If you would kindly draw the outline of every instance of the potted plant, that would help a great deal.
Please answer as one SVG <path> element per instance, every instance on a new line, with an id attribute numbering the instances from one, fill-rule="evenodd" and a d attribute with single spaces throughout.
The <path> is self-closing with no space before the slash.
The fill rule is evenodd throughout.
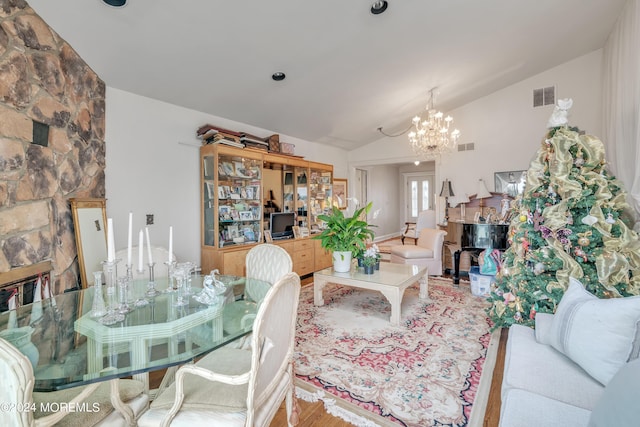
<path id="1" fill-rule="evenodd" d="M 363 251 L 366 247 L 366 240 L 375 236 L 366 220 L 362 220 L 361 216 L 366 217 L 373 203 L 369 203 L 368 205 L 355 211 L 352 216 L 348 217 L 344 215 L 343 211 L 334 206 L 330 215 L 321 214 L 317 217 L 326 223 L 326 226 L 322 232 L 312 237 L 321 241 L 321 246 L 325 249 L 332 251 L 332 255 L 335 272 L 349 272 L 351 265 L 352 253 L 355 251 Z"/>
<path id="2" fill-rule="evenodd" d="M 373 246 L 367 249 L 364 253 L 362 260 L 365 275 L 366 274 L 373 274 L 376 266 L 379 261 L 378 257 L 378 253 Z"/>

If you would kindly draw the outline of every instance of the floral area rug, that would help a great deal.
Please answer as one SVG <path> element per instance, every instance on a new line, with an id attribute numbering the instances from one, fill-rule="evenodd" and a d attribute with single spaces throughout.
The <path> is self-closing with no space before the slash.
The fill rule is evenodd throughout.
<path id="1" fill-rule="evenodd" d="M 489 304 L 483 299 L 472 295 L 468 286 L 452 287 L 450 279 L 429 279 L 429 301 L 420 300 L 418 284 L 407 289 L 403 297 L 401 326 L 390 326 L 390 305 L 381 293 L 329 284 L 323 291 L 325 306 L 313 306 L 313 286 L 304 287 L 301 294 L 296 337 L 295 367 L 298 397 L 310 401 L 323 400 L 327 411 L 358 426 L 467 426 L 491 339 L 490 322 L 483 309 Z"/>

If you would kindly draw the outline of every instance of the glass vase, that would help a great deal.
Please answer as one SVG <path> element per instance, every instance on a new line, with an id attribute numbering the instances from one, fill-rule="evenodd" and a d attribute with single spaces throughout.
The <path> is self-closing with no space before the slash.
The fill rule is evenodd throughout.
<path id="1" fill-rule="evenodd" d="M 99 318 L 105 316 L 107 312 L 103 294 L 102 271 L 93 272 L 94 278 L 94 291 L 91 315 L 89 315 L 93 318 Z"/>

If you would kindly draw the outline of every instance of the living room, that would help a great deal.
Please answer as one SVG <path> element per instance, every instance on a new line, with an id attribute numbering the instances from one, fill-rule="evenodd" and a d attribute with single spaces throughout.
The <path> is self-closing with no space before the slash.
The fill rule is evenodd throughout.
<path id="1" fill-rule="evenodd" d="M 553 105 L 532 108 L 531 103 L 533 89 L 555 86 L 555 99 L 573 98 L 569 123 L 604 139 L 606 131 L 603 118 L 606 112 L 603 85 L 605 74 L 603 64 L 607 56 L 605 44 L 608 34 L 600 34 L 601 45 L 586 51 L 580 51 L 562 61 L 549 60 L 549 66 L 530 70 L 526 78 L 495 85 L 495 89 L 446 111 L 455 118 L 455 125 L 462 130 L 461 144 L 474 144 L 474 151 L 456 151 L 428 165 L 413 166 L 416 159 L 404 135 L 400 137 L 379 137 L 357 148 L 340 148 L 337 143 L 324 144 L 249 123 L 219 116 L 115 87 L 105 80 L 103 94 L 91 94 L 80 103 L 104 97 L 104 110 L 95 112 L 104 125 L 97 138 L 105 144 L 97 155 L 97 169 L 105 168 L 102 173 L 91 170 L 90 184 L 83 187 L 83 196 L 106 197 L 108 215 L 115 223 L 115 246 L 123 249 L 127 243 L 127 215 L 134 212 L 134 230 L 146 227 L 149 215 L 154 216 L 149 228 L 153 244 L 169 246 L 169 226 L 174 230 L 173 244 L 177 258 L 198 262 L 200 258 L 200 201 L 199 148 L 202 143 L 194 131 L 205 123 L 262 136 L 280 133 L 280 140 L 295 145 L 295 154 L 315 161 L 333 165 L 333 177 L 348 179 L 350 195 L 355 193 L 356 169 L 368 171 L 368 200 L 380 214 L 370 221 L 376 226 L 377 238 L 397 237 L 406 218 L 399 208 L 404 202 L 403 176 L 416 171 L 432 172 L 437 188 L 446 178 L 451 181 L 456 194 L 474 194 L 477 190 L 477 181 L 482 178 L 493 191 L 494 172 L 526 170 L 544 136 Z M 484 72 L 488 81 L 498 80 L 512 70 L 527 67 L 527 52 L 523 50 L 508 63 L 494 64 Z M 68 274 L 74 257 L 60 242 L 67 242 L 68 235 L 60 237 L 48 231 L 50 240 L 63 249 L 54 250 L 54 272 Z M 6 190 L 8 182 L 16 179 L 7 172 L 1 180 L 4 196 L 0 215 L 15 215 L 15 201 L 25 201 Z M 12 270 L 15 258 L 27 263 L 35 259 L 31 254 L 16 256 L 10 261 L 4 253 L 0 258 L 0 271 Z M 3 1 L 2 21 L 24 6 L 21 1 Z M 10 114 L 19 108 L 2 100 L 3 127 L 17 116 Z M 47 211 L 63 198 L 61 192 L 52 204 L 50 194 L 37 200 L 48 202 L 32 206 Z M 52 170 L 41 170 L 43 175 L 64 175 L 69 169 L 51 160 Z M 49 228 L 38 215 L 29 233 Z M 436 198 L 439 221 L 444 218 L 444 198 Z M 420 102 L 425 105 L 427 88 L 415 89 Z M 56 280 L 56 292 L 62 292 L 67 286 L 60 280 Z M 610 8 L 620 11 L 625 2 L 617 1 Z M 95 192 L 95 180 L 103 179 L 101 190 Z M 583 37 L 582 33 L 568 34 L 567 38 Z M 446 86 L 441 85 L 442 97 L 447 97 Z M 34 1 L 33 6 L 37 10 L 44 2 Z M 5 32 L 15 37 L 16 32 L 3 27 Z M 13 138 L 15 134 L 3 132 L 3 137 Z M 198 65 L 182 63 L 181 67 L 193 67 Z M 616 19 L 610 19 L 611 31 Z M 633 190 L 629 180 L 627 190 Z M 50 23 L 54 32 L 56 24 Z"/>

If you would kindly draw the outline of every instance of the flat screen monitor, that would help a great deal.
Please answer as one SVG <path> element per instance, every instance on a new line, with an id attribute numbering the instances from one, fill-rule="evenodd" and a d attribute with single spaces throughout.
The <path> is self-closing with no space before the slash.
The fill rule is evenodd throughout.
<path id="1" fill-rule="evenodd" d="M 272 238 L 276 240 L 290 238 L 294 236 L 293 229 L 294 224 L 295 226 L 295 214 L 292 212 L 280 212 L 276 213 L 270 213 L 270 230 Z"/>

